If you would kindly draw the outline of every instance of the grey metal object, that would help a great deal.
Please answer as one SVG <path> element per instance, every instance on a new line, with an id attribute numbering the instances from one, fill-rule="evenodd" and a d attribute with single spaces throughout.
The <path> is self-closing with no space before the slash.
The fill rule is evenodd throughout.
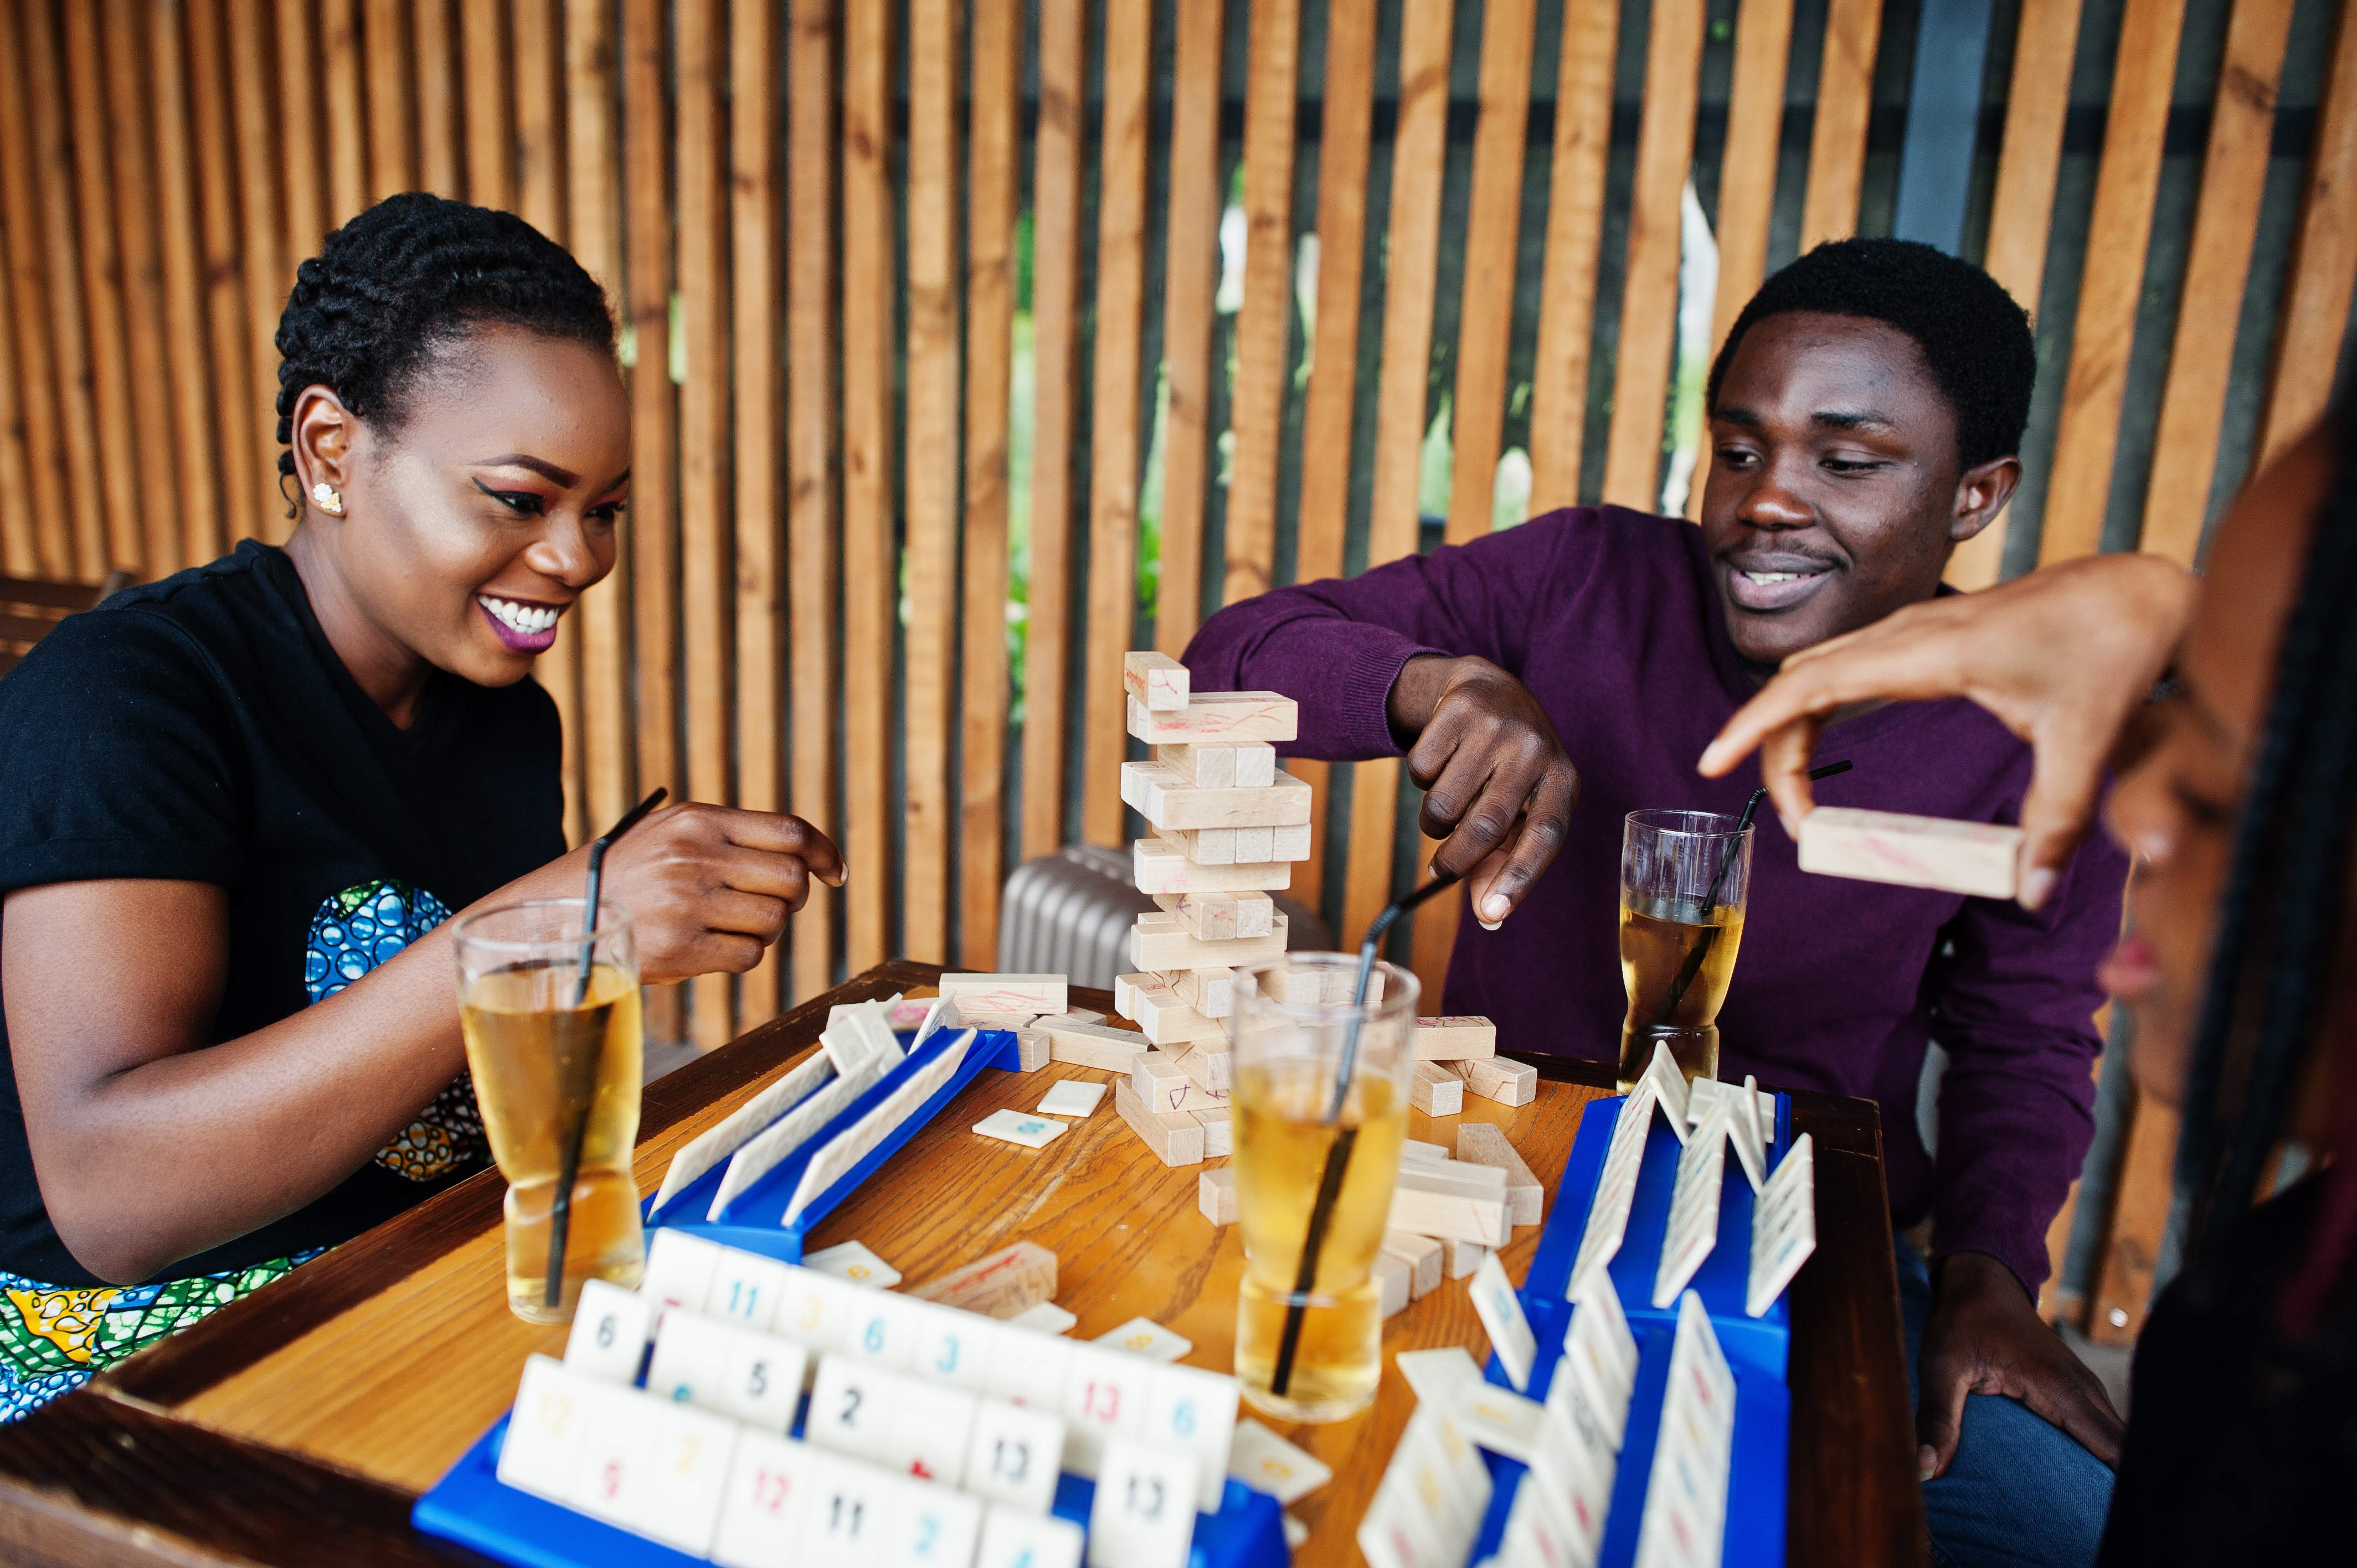
<path id="1" fill-rule="evenodd" d="M 1128 932 L 1137 915 L 1156 909 L 1155 899 L 1134 887 L 1129 850 L 1075 844 L 1022 865 L 1007 879 L 1002 892 L 996 962 L 1000 972 L 1064 973 L 1073 984 L 1109 989 L 1117 974 L 1128 971 Z M 1280 891 L 1271 896 L 1289 923 L 1288 948 L 1297 950 L 1329 949 L 1333 944 L 1330 930 L 1316 912 Z"/>

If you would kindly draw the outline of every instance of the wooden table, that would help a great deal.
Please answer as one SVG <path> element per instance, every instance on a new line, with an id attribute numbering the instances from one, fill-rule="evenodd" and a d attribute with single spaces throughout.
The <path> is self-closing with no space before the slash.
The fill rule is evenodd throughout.
<path id="1" fill-rule="evenodd" d="M 501 1261 L 500 1179 L 489 1171 L 402 1215 L 0 1434 L 0 1541 L 12 1563 L 445 1564 L 481 1560 L 412 1532 L 409 1506 L 510 1404 L 527 1353 L 561 1351 L 563 1330 L 522 1325 L 506 1310 Z M 1002 1105 L 1029 1109 L 1053 1078 L 1104 1076 L 1059 1064 L 1030 1076 L 988 1071 L 819 1228 L 816 1245 L 858 1238 L 918 1283 L 1017 1240 L 1033 1240 L 1059 1254 L 1060 1304 L 1079 1316 L 1072 1335 L 1085 1339 L 1143 1314 L 1194 1341 L 1193 1364 L 1229 1368 L 1242 1256 L 1234 1229 L 1213 1229 L 1196 1208 L 1198 1168 L 1165 1169 L 1105 1105 L 1043 1151 L 976 1140 L 970 1124 Z M 1815 1136 L 1821 1250 L 1793 1284 L 1789 1563 L 1863 1565 L 1923 1562 L 1924 1537 L 1875 1108 L 1866 1101 L 1799 1094 L 1794 1124 Z M 649 1087 L 635 1170 L 650 1190 L 673 1153 L 817 1038 L 829 1004 L 930 987 L 938 969 L 899 961 L 878 968 Z M 1349 1423 L 1286 1432 L 1334 1467 L 1334 1480 L 1293 1508 L 1312 1530 L 1303 1564 L 1357 1562 L 1351 1534 L 1415 1402 L 1396 1372 L 1387 1372 L 1373 1409 Z M 1536 1101 L 1514 1111 L 1469 1095 L 1464 1116 L 1499 1123 L 1553 1193 L 1586 1101 L 1610 1092 L 1608 1072 L 1551 1062 Z M 1462 1283 L 1452 1282 L 1389 1321 L 1383 1349 L 1486 1345 Z M 1512 1277 L 1522 1277 L 1540 1231 L 1525 1227 L 1502 1256 Z M 1456 1122 L 1413 1113 L 1409 1135 L 1453 1144 Z M 1080 992 L 1074 1003 L 1110 1011 L 1110 999 Z"/>

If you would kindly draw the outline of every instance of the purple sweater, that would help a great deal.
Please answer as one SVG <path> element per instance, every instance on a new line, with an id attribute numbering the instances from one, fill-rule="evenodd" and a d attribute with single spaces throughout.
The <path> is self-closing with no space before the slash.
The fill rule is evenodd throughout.
<path id="1" fill-rule="evenodd" d="M 1278 589 L 1212 617 L 1187 650 L 1197 689 L 1275 689 L 1301 702 L 1297 755 L 1340 760 L 1397 755 L 1384 710 L 1397 671 L 1415 653 L 1478 654 L 1518 676 L 1543 703 L 1584 783 L 1562 855 L 1496 933 L 1462 920 L 1449 968 L 1444 1010 L 1492 1016 L 1507 1049 L 1613 1060 L 1627 1004 L 1617 948 L 1618 867 L 1625 812 L 1656 807 L 1738 811 L 1758 780 L 1756 760 L 1719 781 L 1696 776 L 1695 759 L 1755 685 L 1738 662 L 1697 527 L 1617 509 L 1577 509 L 1340 580 Z M 2126 862 L 2106 840 L 2083 846 L 2045 908 L 1804 874 L 1774 813 L 1757 816 L 1751 889 L 1741 950 L 1721 1017 L 1723 1078 L 1868 1098 L 1880 1105 L 1891 1210 L 1900 1225 L 1933 1216 L 1937 1251 L 1992 1253 L 2034 1291 L 2049 1272 L 2045 1237 L 2092 1137 L 2094 967 L 2117 935 Z M 2031 771 L 2029 750 L 1975 705 L 1959 701 L 1886 706 L 1829 728 L 1818 754 L 1857 768 L 1817 787 L 1824 802 L 1986 822 L 2013 822 Z M 1921 1144 L 1914 1108 L 1927 1043 L 1936 1038 L 1953 1056 L 1941 1090 L 1936 1158 Z"/>

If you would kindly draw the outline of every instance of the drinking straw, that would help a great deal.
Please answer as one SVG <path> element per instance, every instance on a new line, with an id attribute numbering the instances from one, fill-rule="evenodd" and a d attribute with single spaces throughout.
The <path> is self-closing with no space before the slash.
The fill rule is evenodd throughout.
<path id="1" fill-rule="evenodd" d="M 585 1006 L 593 974 L 603 859 L 610 846 L 663 800 L 668 790 L 659 786 L 590 846 L 585 901 L 585 934 L 580 948 L 573 1008 L 576 1012 Z M 563 1267 L 569 1229 L 570 1199 L 577 1174 L 591 1103 L 587 1096 L 569 1133 L 561 1163 L 559 1180 L 552 1208 L 550 1245 L 544 1297 L 544 1305 L 553 1308 L 561 1305 Z"/>
<path id="2" fill-rule="evenodd" d="M 1695 948 L 1690 950 L 1670 986 L 1663 1004 L 1655 1015 L 1654 1027 L 1666 1025 L 1672 1013 L 1697 975 L 1720 928 L 1704 924 L 1715 904 L 1728 866 L 1734 857 L 1731 853 L 1721 857 L 1710 886 L 1699 900 L 1697 924 L 1703 925 L 1703 936 Z M 1730 837 L 1738 840 L 1750 828 L 1757 806 L 1769 792 L 1764 785 L 1752 791 Z M 1812 769 L 1807 778 L 1814 781 L 1849 771 L 1854 763 L 1846 759 Z"/>
<path id="3" fill-rule="evenodd" d="M 1387 907 L 1373 920 L 1362 940 L 1342 1050 L 1338 1063 L 1336 1082 L 1324 1120 L 1337 1130 L 1329 1146 L 1308 1224 L 1292 1299 L 1289 1303 L 1271 1379 L 1271 1393 L 1280 1399 L 1286 1393 L 1323 1244 L 1342 1189 L 1357 1128 L 1338 1125 L 1353 1076 L 1366 995 L 1381 940 L 1401 916 L 1457 881 L 1454 875 L 1444 872 Z"/>

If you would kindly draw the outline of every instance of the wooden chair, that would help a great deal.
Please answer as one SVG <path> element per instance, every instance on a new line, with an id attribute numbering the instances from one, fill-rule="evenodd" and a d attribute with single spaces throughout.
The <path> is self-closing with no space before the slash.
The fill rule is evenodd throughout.
<path id="1" fill-rule="evenodd" d="M 0 577 L 0 674 L 5 674 L 67 615 L 91 608 L 132 582 L 129 573 L 117 569 L 99 584 L 7 577 Z"/>

